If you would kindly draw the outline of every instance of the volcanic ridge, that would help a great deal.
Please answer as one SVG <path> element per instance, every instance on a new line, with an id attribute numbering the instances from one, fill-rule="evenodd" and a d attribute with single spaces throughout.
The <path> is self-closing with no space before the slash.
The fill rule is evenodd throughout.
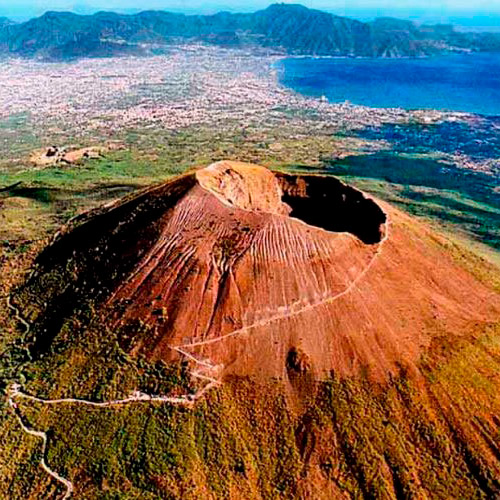
<path id="1" fill-rule="evenodd" d="M 120 345 L 129 353 L 167 362 L 183 359 L 205 370 L 205 375 L 221 379 L 230 375 L 277 377 L 294 383 L 297 379 L 319 380 L 333 373 L 344 377 L 367 370 L 374 379 L 384 381 L 403 366 L 417 373 L 417 361 L 436 338 L 468 336 L 475 325 L 500 319 L 500 296 L 453 260 L 430 229 L 385 203 L 375 199 L 333 177 L 273 172 L 263 167 L 236 162 L 222 161 L 150 188 L 73 220 L 62 229 L 39 257 L 34 272 L 16 297 L 35 331 L 31 348 L 33 356 L 43 356 L 58 336 L 63 322 L 73 316 L 82 330 L 85 324 L 75 311 L 90 300 L 103 325 L 118 332 Z"/>

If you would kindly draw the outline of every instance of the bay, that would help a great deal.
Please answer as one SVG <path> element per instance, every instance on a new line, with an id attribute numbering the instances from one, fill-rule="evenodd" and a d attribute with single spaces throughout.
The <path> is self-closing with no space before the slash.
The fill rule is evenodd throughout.
<path id="1" fill-rule="evenodd" d="M 500 115 L 500 53 L 473 53 L 471 54 L 454 54 L 423 59 L 360 59 L 338 58 L 286 58 L 277 62 L 275 66 L 282 84 L 304 95 L 327 98 L 331 102 L 343 102 L 348 101 L 354 104 L 380 108 L 431 109 L 458 111 L 494 116 Z"/>

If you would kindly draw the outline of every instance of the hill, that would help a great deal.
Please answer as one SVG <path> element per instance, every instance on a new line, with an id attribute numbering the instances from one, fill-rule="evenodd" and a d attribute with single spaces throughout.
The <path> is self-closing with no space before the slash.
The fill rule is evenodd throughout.
<path id="1" fill-rule="evenodd" d="M 76 494 L 89 498 L 124 495 L 133 498 L 329 499 L 333 498 L 494 497 L 500 493 L 499 389 L 500 351 L 500 272 L 392 207 L 330 177 L 285 174 L 237 162 L 220 162 L 130 196 L 79 217 L 63 228 L 38 258 L 36 267 L 10 303 L 26 329 L 23 341 L 10 355 L 24 360 L 21 384 L 8 394 L 22 423 L 49 435 L 46 458 L 52 468 L 70 483 Z M 5 469 L 4 496 L 31 498 L 62 490 L 63 484 L 39 468 L 36 482 L 13 466 Z M 14 464 L 38 465 L 37 443 L 18 447 L 20 428 L 14 419 L 3 426 L 1 436 L 7 450 L 16 442 Z"/>
<path id="2" fill-rule="evenodd" d="M 0 28 L 1 28 L 14 24 L 11 20 L 5 17 L 0 17 Z"/>
<path id="3" fill-rule="evenodd" d="M 491 294 L 432 248 L 423 244 L 423 234 L 405 232 L 403 217 L 332 178 L 273 174 L 263 168 L 223 162 L 153 189 L 59 236 L 39 259 L 40 270 L 27 285 L 28 298 L 23 299 L 33 310 L 37 304 L 48 304 L 41 311 L 28 313 L 40 331 L 32 351 L 38 355 L 49 349 L 63 321 L 92 297 L 93 307 L 103 310 L 111 329 L 130 331 L 140 322 L 155 334 L 150 340 L 127 337 L 128 349 L 145 354 L 149 359 L 169 361 L 179 357 L 173 346 L 187 346 L 191 353 L 210 358 L 231 372 L 284 376 L 282 358 L 295 345 L 306 357 L 311 370 L 320 378 L 332 370 L 346 375 L 368 366 L 379 379 L 395 371 L 398 363 L 412 364 L 434 335 L 445 335 L 448 330 L 460 331 L 467 323 L 495 316 Z M 63 295 L 41 286 L 52 274 L 65 283 Z M 401 290 L 403 261 L 405 269 L 404 280 L 413 283 L 408 291 Z M 245 364 L 238 362 L 238 352 L 245 351 Z M 348 291 L 358 287 L 357 303 Z M 397 333 L 406 322 L 405 332 Z"/>
<path id="4" fill-rule="evenodd" d="M 418 28 L 413 23 L 391 19 L 381 19 L 371 23 L 365 23 L 297 5 L 275 4 L 263 10 L 250 14 L 235 14 L 224 12 L 209 16 L 175 14 L 161 11 L 147 11 L 132 15 L 102 12 L 87 16 L 63 12 L 49 12 L 38 18 L 16 25 L 0 26 L 0 49 L 3 53 L 25 57 L 36 57 L 48 59 L 65 59 L 82 56 L 101 56 L 103 51 L 101 44 L 106 44 L 110 55 L 123 53 L 125 44 L 129 51 L 142 51 L 146 44 L 150 53 L 175 43 L 198 42 L 211 43 L 226 46 L 248 46 L 261 47 L 290 54 L 385 57 L 421 56 L 457 50 L 499 50 L 500 38 L 496 35 L 472 35 L 456 33 L 451 27 L 429 26 Z"/>

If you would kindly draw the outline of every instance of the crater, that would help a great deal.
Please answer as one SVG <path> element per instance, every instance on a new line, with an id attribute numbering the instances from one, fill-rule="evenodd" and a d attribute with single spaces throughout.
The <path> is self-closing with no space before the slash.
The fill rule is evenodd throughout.
<path id="1" fill-rule="evenodd" d="M 384 233 L 384 225 L 386 221 L 386 215 L 376 202 L 368 198 L 360 191 L 346 185 L 334 177 L 304 176 L 275 173 L 283 194 L 281 200 L 290 207 L 289 216 L 301 220 L 311 226 L 317 227 L 332 232 L 348 232 L 356 236 L 365 244 L 375 244 L 380 242 Z"/>
<path id="2" fill-rule="evenodd" d="M 295 175 L 273 172 L 261 166 L 229 161 L 220 161 L 196 172 L 196 177 L 201 186 L 212 193 L 224 204 L 249 211 L 283 215 L 298 219 L 309 225 L 331 232 L 349 232 L 366 244 L 376 244 L 382 240 L 386 215 L 375 201 L 366 197 L 361 191 L 346 185 L 336 178 L 310 175 Z"/>

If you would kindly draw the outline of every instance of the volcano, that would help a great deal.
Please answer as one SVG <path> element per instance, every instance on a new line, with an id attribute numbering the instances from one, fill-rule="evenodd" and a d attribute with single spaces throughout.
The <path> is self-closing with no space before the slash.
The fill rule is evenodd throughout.
<path id="1" fill-rule="evenodd" d="M 223 161 L 156 185 L 71 220 L 45 247 L 25 284 L 14 293 L 10 305 L 25 334 L 13 348 L 10 359 L 23 361 L 23 372 L 7 392 L 17 428 L 44 439 L 43 479 L 25 481 L 3 497 L 29 498 L 52 497 L 56 487 L 89 499 L 115 495 L 139 498 L 262 500 L 267 499 L 334 500 L 352 498 L 497 498 L 500 493 L 500 303 L 498 269 L 400 210 L 328 176 L 281 173 L 254 165 Z M 39 463 L 41 452 L 29 447 L 18 463 Z M 18 434 L 7 440 L 18 447 Z"/>
<path id="2" fill-rule="evenodd" d="M 26 312 L 37 333 L 32 348 L 34 356 L 44 355 L 57 337 L 63 322 L 89 300 L 103 325 L 119 332 L 119 342 L 128 352 L 167 362 L 183 359 L 206 366 L 223 378 L 230 375 L 273 377 L 292 381 L 301 376 L 319 380 L 333 373 L 347 377 L 367 370 L 376 380 L 385 380 L 404 366 L 411 371 L 436 338 L 458 339 L 470 335 L 476 326 L 500 319 L 500 297 L 450 255 L 439 236 L 407 215 L 331 177 L 273 172 L 261 166 L 223 161 L 150 188 L 78 218 L 63 228 L 40 256 L 35 270 L 22 291 Z"/>

